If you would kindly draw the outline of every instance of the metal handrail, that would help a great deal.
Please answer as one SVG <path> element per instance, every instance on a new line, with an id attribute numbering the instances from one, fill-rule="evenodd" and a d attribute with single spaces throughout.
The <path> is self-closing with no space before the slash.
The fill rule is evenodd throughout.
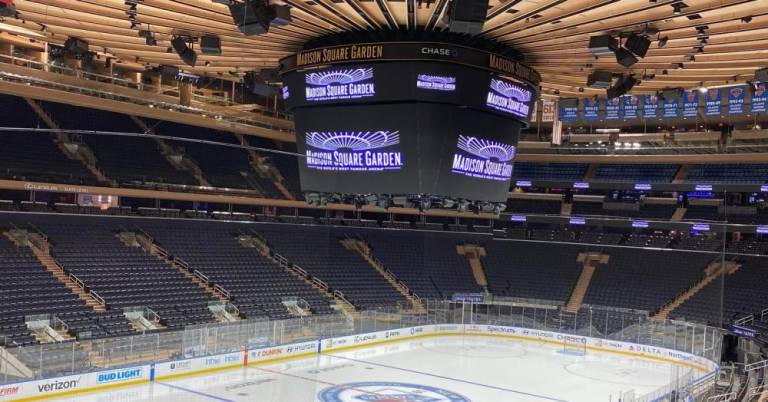
<path id="1" fill-rule="evenodd" d="M 208 284 L 210 281 L 208 277 L 200 271 L 196 269 L 193 272 L 194 276 L 201 280 L 202 281 L 206 284 Z"/>
<path id="2" fill-rule="evenodd" d="M 106 302 L 104 298 L 99 295 L 95 290 L 91 290 L 89 293 L 97 302 L 103 306 L 106 306 Z"/>
<path id="3" fill-rule="evenodd" d="M 216 291 L 220 292 L 225 298 L 229 299 L 231 294 L 227 289 L 218 284 L 215 284 L 213 287 Z"/>
<path id="4" fill-rule="evenodd" d="M 761 369 L 768 368 L 768 359 L 760 361 L 759 361 L 745 366 L 744 371 L 748 372 Z"/>

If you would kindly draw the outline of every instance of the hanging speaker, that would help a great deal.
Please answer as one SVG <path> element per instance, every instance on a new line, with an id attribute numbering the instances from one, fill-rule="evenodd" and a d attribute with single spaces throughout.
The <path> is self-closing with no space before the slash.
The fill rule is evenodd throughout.
<path id="1" fill-rule="evenodd" d="M 181 37 L 176 37 L 171 40 L 171 45 L 174 50 L 180 57 L 183 62 L 193 67 L 196 64 L 197 56 L 196 52 L 189 48 L 185 39 Z"/>
<path id="2" fill-rule="evenodd" d="M 625 42 L 624 47 L 639 58 L 644 58 L 646 55 L 651 43 L 649 39 L 643 36 L 636 34 L 630 34 Z"/>

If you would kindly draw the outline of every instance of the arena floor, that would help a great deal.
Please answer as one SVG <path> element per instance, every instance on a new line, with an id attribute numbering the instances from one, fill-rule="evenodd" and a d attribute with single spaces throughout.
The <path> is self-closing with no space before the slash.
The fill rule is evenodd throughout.
<path id="1" fill-rule="evenodd" d="M 632 389 L 637 397 L 670 383 L 672 374 L 679 374 L 688 369 L 675 367 L 671 364 L 614 354 L 588 351 L 585 355 L 557 346 L 514 340 L 473 337 L 443 337 L 409 341 L 336 353 L 271 365 L 257 366 L 118 389 L 109 392 L 85 394 L 54 400 L 83 402 L 100 401 L 118 402 L 151 401 L 205 401 L 356 402 L 365 401 L 388 402 L 437 402 L 558 401 L 581 402 L 617 401 L 620 395 Z"/>

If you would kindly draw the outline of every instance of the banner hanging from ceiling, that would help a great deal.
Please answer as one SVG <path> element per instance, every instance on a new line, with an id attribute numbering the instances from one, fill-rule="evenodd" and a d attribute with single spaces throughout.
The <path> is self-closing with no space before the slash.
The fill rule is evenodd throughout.
<path id="1" fill-rule="evenodd" d="M 542 99 L 542 122 L 551 122 L 555 121 L 557 105 L 557 101 L 548 99 Z"/>
<path id="2" fill-rule="evenodd" d="M 751 113 L 763 113 L 767 111 L 768 103 L 768 91 L 766 91 L 766 83 L 760 83 L 756 84 L 752 93 L 751 106 Z"/>
<path id="3" fill-rule="evenodd" d="M 687 91 L 684 91 L 683 100 L 683 117 L 694 117 L 694 118 L 698 116 L 699 102 L 699 92 L 696 90 L 691 90 Z"/>
<path id="4" fill-rule="evenodd" d="M 639 99 L 636 95 L 624 96 L 624 120 L 634 120 L 639 118 L 638 111 L 639 113 Z"/>
<path id="5" fill-rule="evenodd" d="M 677 96 L 669 99 L 663 98 L 663 117 L 666 118 L 674 119 L 679 117 L 679 102 L 681 100 Z"/>
<path id="6" fill-rule="evenodd" d="M 591 98 L 586 98 L 582 100 L 583 108 L 583 120 L 593 122 L 599 120 L 600 106 L 601 103 L 599 99 L 593 97 Z"/>
<path id="7" fill-rule="evenodd" d="M 746 91 L 746 86 L 736 86 L 734 87 L 726 88 L 728 95 L 728 115 L 738 115 L 744 113 L 744 106 Z"/>
<path id="8" fill-rule="evenodd" d="M 643 119 L 654 119 L 658 117 L 658 102 L 659 98 L 655 95 L 643 95 L 644 100 L 643 109 Z"/>
<path id="9" fill-rule="evenodd" d="M 608 99 L 606 102 L 606 114 L 605 116 L 606 120 L 618 120 L 622 117 L 621 114 L 622 98 L 616 97 L 617 98 Z"/>
<path id="10" fill-rule="evenodd" d="M 721 116 L 722 100 L 722 92 L 720 88 L 714 88 L 707 90 L 705 96 L 705 116 Z"/>
<path id="11" fill-rule="evenodd" d="M 574 122 L 579 120 L 579 112 L 578 103 L 574 106 L 564 106 L 562 102 L 560 103 L 559 120 L 565 122 Z"/>

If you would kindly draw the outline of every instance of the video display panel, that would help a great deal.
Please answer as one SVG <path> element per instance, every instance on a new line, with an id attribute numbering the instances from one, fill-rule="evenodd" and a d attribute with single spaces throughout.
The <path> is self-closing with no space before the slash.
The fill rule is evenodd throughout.
<path id="1" fill-rule="evenodd" d="M 486 99 L 486 106 L 491 108 L 526 120 L 529 118 L 533 95 L 532 91 L 524 86 L 498 77 L 491 77 L 488 91 Z"/>
<path id="2" fill-rule="evenodd" d="M 452 105 L 425 103 L 356 105 L 303 108 L 295 110 L 298 151 L 308 157 L 298 160 L 302 191 L 365 194 L 431 194 L 449 197 L 502 202 L 506 199 L 511 180 L 518 136 L 522 124 L 515 120 Z"/>
<path id="3" fill-rule="evenodd" d="M 483 70 L 474 69 L 458 65 L 426 62 L 390 62 L 362 65 L 348 65 L 288 73 L 283 78 L 284 88 L 290 88 L 290 97 L 283 97 L 289 110 L 301 107 L 312 107 L 329 104 L 363 104 L 397 102 L 432 102 L 459 105 L 528 121 L 537 93 L 527 86 Z"/>
<path id="4" fill-rule="evenodd" d="M 370 67 L 359 67 L 357 68 L 337 68 L 320 71 L 311 72 L 304 74 L 305 82 L 305 97 L 308 102 L 313 102 L 333 100 L 344 100 L 370 98 L 376 96 L 376 86 L 374 82 L 374 69 Z"/>

